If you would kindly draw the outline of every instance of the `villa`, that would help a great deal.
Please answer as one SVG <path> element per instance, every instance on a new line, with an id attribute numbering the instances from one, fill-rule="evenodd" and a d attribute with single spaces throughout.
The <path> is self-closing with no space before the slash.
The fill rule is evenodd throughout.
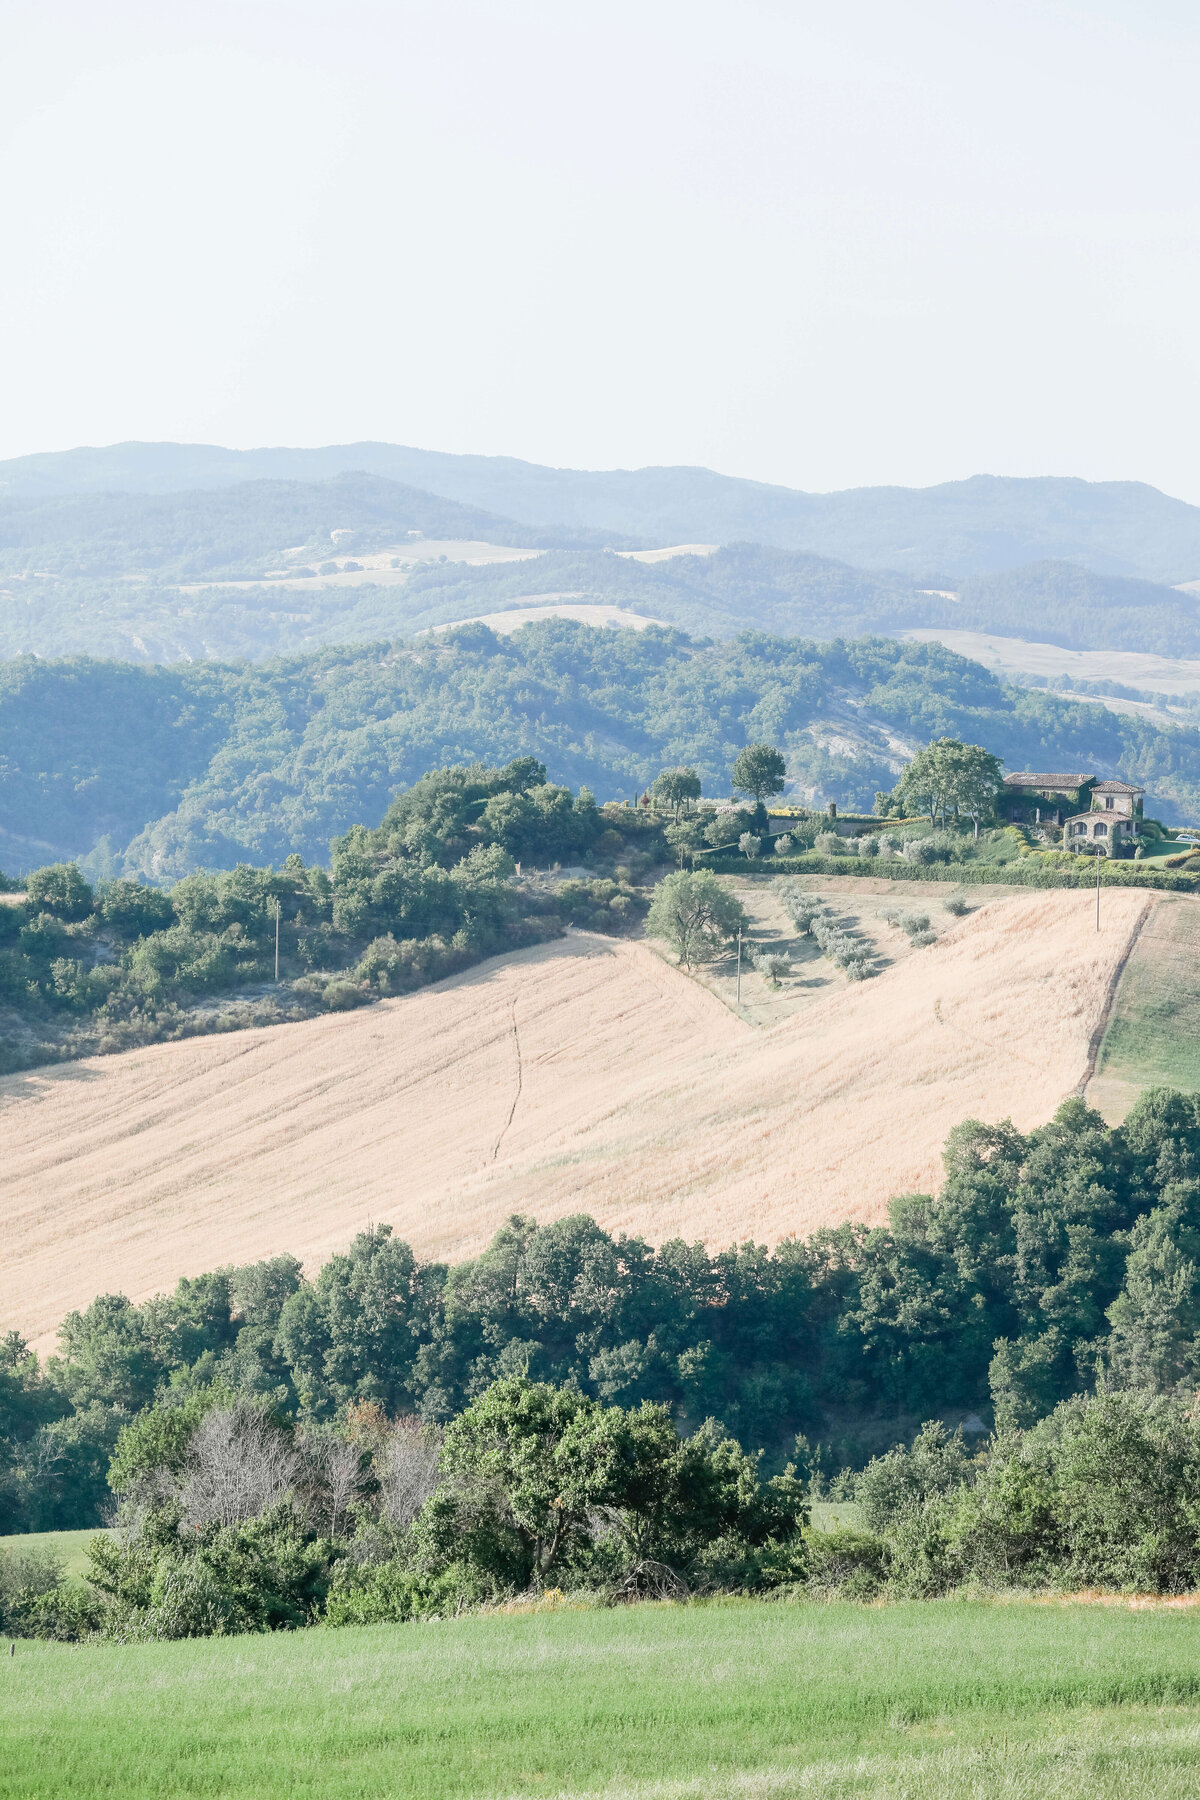
<path id="1" fill-rule="evenodd" d="M 1021 772 L 1005 776 L 1000 811 L 1010 822 L 1062 826 L 1064 848 L 1077 852 L 1085 849 L 1115 857 L 1136 839 L 1143 814 L 1144 788 L 1118 780 L 1101 780 L 1090 774 Z"/>

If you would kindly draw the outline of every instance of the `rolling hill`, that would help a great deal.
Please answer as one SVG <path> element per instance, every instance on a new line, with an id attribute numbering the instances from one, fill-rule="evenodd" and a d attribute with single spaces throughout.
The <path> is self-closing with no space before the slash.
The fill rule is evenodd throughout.
<path id="1" fill-rule="evenodd" d="M 0 666 L 0 868 L 16 873 L 64 857 L 86 857 L 93 874 L 140 873 L 160 882 L 242 861 L 281 863 L 292 852 L 324 863 L 332 835 L 381 816 L 394 792 L 439 764 L 537 755 L 555 780 L 592 787 L 601 800 L 631 798 L 665 766 L 694 764 L 709 795 L 727 794 L 730 764 L 743 744 L 769 738 L 786 751 L 791 796 L 866 811 L 918 744 L 945 733 L 987 745 L 1012 768 L 1093 766 L 1147 785 L 1153 814 L 1174 821 L 1200 815 L 1200 733 L 1004 685 L 980 666 L 934 645 L 757 637 L 713 644 L 662 631 L 603 630 L 551 619 L 501 638 L 483 626 L 467 626 L 415 646 L 375 645 L 235 668 L 206 662 L 172 667 L 25 658 Z"/>
<path id="2" fill-rule="evenodd" d="M 1071 892 L 993 896 L 918 952 L 879 918 L 889 884 L 873 881 L 847 897 L 891 964 L 877 979 L 851 987 L 840 977 L 822 978 L 809 1003 L 774 1027 L 756 1031 L 646 946 L 582 935 L 503 958 L 412 997 L 307 1023 L 174 1043 L 0 1080 L 6 1149 L 6 1253 L 0 1273 L 0 1318 L 43 1342 L 67 1310 L 106 1288 L 141 1298 L 212 1266 L 290 1251 L 317 1262 L 371 1220 L 392 1223 L 422 1256 L 457 1258 L 476 1252 L 513 1210 L 547 1219 L 578 1211 L 651 1239 L 774 1240 L 848 1218 L 880 1221 L 893 1194 L 937 1185 L 944 1137 L 963 1117 L 1006 1118 L 1027 1130 L 1086 1083 L 1114 981 L 1152 898 L 1118 889 L 1105 896 L 1104 931 L 1096 933 L 1091 895 Z"/>
<path id="3" fill-rule="evenodd" d="M 872 567 L 959 578 L 1049 559 L 1076 562 L 1100 572 L 1174 584 L 1200 578 L 1200 509 L 1138 482 L 1092 482 L 1060 477 L 1011 478 L 983 474 L 925 489 L 879 487 L 814 494 L 685 466 L 597 472 L 550 468 L 510 458 L 457 455 L 378 443 L 303 449 L 280 448 L 234 451 L 216 446 L 130 443 L 21 457 L 0 463 L 0 492 L 28 497 L 121 491 L 155 495 L 259 480 L 317 482 L 351 471 L 362 471 L 547 531 L 583 530 L 654 543 L 753 541 Z"/>

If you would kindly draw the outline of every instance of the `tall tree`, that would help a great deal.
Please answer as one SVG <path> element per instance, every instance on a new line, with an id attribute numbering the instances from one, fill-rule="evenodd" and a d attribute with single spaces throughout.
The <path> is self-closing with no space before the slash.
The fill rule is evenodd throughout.
<path id="1" fill-rule="evenodd" d="M 905 812 L 914 808 L 928 813 L 933 825 L 952 811 L 961 812 L 974 819 L 977 836 L 979 819 L 991 812 L 1002 781 L 1000 760 L 981 747 L 945 737 L 933 741 L 914 756 L 891 795 L 878 797 L 876 805 L 884 810 Z"/>
<path id="2" fill-rule="evenodd" d="M 731 785 L 735 791 L 750 795 L 755 801 L 758 814 L 763 816 L 765 799 L 783 791 L 786 778 L 786 766 L 783 754 L 766 744 L 753 744 L 745 747 L 736 758 L 731 773 Z"/>
<path id="3" fill-rule="evenodd" d="M 653 793 L 657 803 L 672 810 L 674 820 L 678 822 L 681 812 L 701 796 L 701 780 L 693 767 L 681 767 L 661 772 L 653 784 Z"/>

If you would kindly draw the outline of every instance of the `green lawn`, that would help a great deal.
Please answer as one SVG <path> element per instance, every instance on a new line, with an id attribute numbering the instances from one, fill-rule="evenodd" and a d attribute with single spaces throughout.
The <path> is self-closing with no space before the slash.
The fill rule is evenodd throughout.
<path id="1" fill-rule="evenodd" d="M 1144 927 L 1122 975 L 1098 1061 L 1097 1074 L 1143 1086 L 1163 1084 L 1189 1091 L 1200 1091 L 1200 899 L 1173 895 L 1160 898 Z"/>
<path id="2" fill-rule="evenodd" d="M 19 1555 L 29 1551 L 50 1551 L 63 1561 L 65 1574 L 70 1577 L 83 1576 L 89 1567 L 88 1546 L 95 1537 L 105 1534 L 96 1527 L 82 1530 L 32 1533 L 0 1537 L 0 1555 L 9 1550 Z"/>
<path id="3" fill-rule="evenodd" d="M 75 1647 L 21 1642 L 0 1669 L 0 1796 L 221 1797 L 225 1800 L 323 1800 L 594 1795 L 706 1800 L 714 1796 L 771 1796 L 1092 1800 L 1151 1795 L 1160 1800 L 1200 1794 L 1200 1613 L 1118 1607 L 947 1602 L 885 1606 L 741 1603 L 479 1617 L 417 1625 L 134 1646 Z"/>

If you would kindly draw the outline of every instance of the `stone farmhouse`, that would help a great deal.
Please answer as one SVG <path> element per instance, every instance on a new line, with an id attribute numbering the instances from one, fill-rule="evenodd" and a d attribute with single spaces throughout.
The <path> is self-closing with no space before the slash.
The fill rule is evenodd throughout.
<path id="1" fill-rule="evenodd" d="M 1009 822 L 1058 826 L 1063 830 L 1063 848 L 1077 852 L 1086 849 L 1115 858 L 1134 845 L 1143 815 L 1144 788 L 1118 780 L 1101 780 L 1093 775 L 1067 772 L 1021 772 L 1006 776 L 999 809 Z"/>

